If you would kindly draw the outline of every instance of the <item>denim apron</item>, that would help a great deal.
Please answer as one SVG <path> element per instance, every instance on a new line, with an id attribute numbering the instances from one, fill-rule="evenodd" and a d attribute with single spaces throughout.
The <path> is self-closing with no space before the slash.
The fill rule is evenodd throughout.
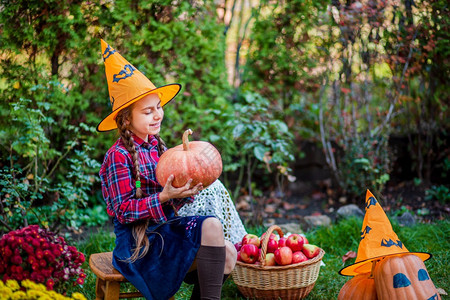
<path id="1" fill-rule="evenodd" d="M 193 216 L 183 217 L 175 216 L 171 207 L 165 207 L 164 210 L 167 218 L 166 222 L 159 224 L 150 224 L 146 232 L 149 239 L 150 245 L 148 252 L 143 258 L 139 259 L 132 263 L 126 260 L 132 255 L 132 251 L 135 247 L 135 242 L 132 233 L 132 224 L 122 224 L 114 217 L 114 229 L 116 237 L 116 244 L 113 254 L 113 266 L 130 282 L 142 293 L 147 300 L 166 300 L 173 296 L 178 290 L 186 274 L 194 260 L 201 243 L 201 234 L 202 222 L 210 216 Z"/>

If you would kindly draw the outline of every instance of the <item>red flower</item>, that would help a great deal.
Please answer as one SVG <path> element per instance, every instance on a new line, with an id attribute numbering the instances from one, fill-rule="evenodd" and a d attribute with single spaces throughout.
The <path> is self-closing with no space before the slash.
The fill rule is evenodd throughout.
<path id="1" fill-rule="evenodd" d="M 29 243 L 24 243 L 22 246 L 23 249 L 29 254 L 33 254 L 34 252 L 34 251 L 33 247 L 28 244 Z"/>
<path id="2" fill-rule="evenodd" d="M 48 279 L 46 283 L 46 286 L 48 290 L 53 290 L 53 288 L 55 283 L 53 279 Z"/>
<path id="3" fill-rule="evenodd" d="M 40 244 L 38 239 L 33 239 L 31 243 L 32 243 L 33 246 L 37 248 L 38 247 L 40 247 Z"/>
<path id="4" fill-rule="evenodd" d="M 43 251 L 39 249 L 40 250 L 36 250 L 35 254 L 36 258 L 40 260 L 43 259 L 44 255 Z"/>
<path id="5" fill-rule="evenodd" d="M 21 256 L 16 255 L 11 258 L 11 262 L 18 265 L 22 264 L 23 261 Z"/>
<path id="6" fill-rule="evenodd" d="M 84 254 L 80 252 L 79 255 L 78 259 L 81 263 L 85 262 L 85 258 Z"/>
<path id="7" fill-rule="evenodd" d="M 29 264 L 33 265 L 33 263 L 34 265 L 37 261 L 36 257 L 32 256 L 29 256 L 27 260 Z"/>
<path id="8" fill-rule="evenodd" d="M 23 274 L 24 273 L 23 270 L 22 266 L 16 266 L 16 272 L 19 273 Z"/>
<path id="9" fill-rule="evenodd" d="M 76 281 L 76 283 L 80 284 L 78 285 L 83 285 L 84 283 L 84 278 L 79 277 Z"/>
<path id="10" fill-rule="evenodd" d="M 12 256 L 13 253 L 11 249 L 7 246 L 6 245 L 3 249 L 3 256 L 6 258 Z"/>

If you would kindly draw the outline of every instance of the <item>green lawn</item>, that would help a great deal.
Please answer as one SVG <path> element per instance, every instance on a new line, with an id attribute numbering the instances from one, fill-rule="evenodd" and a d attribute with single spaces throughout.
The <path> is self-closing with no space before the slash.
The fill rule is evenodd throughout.
<path id="1" fill-rule="evenodd" d="M 355 219 L 341 220 L 329 227 L 323 227 L 312 230 L 305 233 L 310 242 L 323 248 L 326 253 L 323 259 L 325 266 L 321 266 L 319 277 L 313 290 L 306 299 L 336 299 L 340 289 L 349 277 L 339 276 L 338 271 L 343 267 L 342 257 L 346 252 L 352 250 L 356 252 L 358 247 L 362 220 Z M 431 224 L 417 224 L 412 227 L 400 227 L 397 223 L 392 224 L 395 232 L 409 251 L 430 252 L 434 256 L 424 263 L 436 287 L 444 289 L 448 294 L 449 290 L 449 257 L 447 253 L 450 245 L 450 223 L 448 219 Z M 90 254 L 98 252 L 111 251 L 114 246 L 114 234 L 109 232 L 91 233 L 88 238 L 77 243 L 77 248 L 86 254 L 88 260 Z M 82 289 L 77 289 L 89 299 L 95 299 L 95 276 L 90 272 L 87 262 L 84 267 L 88 276 Z M 228 279 L 223 288 L 222 299 L 243 299 L 232 279 Z M 179 299 L 189 299 L 191 286 L 183 285 L 175 297 Z M 248 228 L 249 232 L 260 234 L 265 231 L 265 228 Z M 354 263 L 354 259 L 350 259 L 346 264 Z M 444 295 L 441 299 L 450 299 L 450 297 Z M 134 289 L 130 285 L 128 289 Z"/>

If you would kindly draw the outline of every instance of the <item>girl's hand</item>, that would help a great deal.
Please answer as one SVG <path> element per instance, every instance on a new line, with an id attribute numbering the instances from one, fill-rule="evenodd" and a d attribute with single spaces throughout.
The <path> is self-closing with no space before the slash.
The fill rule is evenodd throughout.
<path id="1" fill-rule="evenodd" d="M 189 179 L 187 183 L 183 186 L 179 188 L 172 187 L 172 183 L 174 179 L 174 175 L 170 175 L 163 190 L 159 196 L 161 204 L 162 203 L 174 198 L 184 198 L 194 196 L 201 190 L 203 189 L 203 187 L 202 183 L 200 183 L 195 186 L 191 188 L 189 188 L 192 182 L 192 179 Z"/>

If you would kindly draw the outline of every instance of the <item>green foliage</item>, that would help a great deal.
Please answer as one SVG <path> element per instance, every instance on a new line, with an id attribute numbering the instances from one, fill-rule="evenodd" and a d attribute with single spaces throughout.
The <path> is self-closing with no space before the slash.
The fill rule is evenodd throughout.
<path id="1" fill-rule="evenodd" d="M 175 4 L 169 1 L 117 1 L 98 4 L 86 1 L 74 5 L 67 2 L 50 0 L 45 2 L 31 1 L 18 1 L 2 8 L 0 16 L 2 38 L 0 48 L 2 54 L 0 72 L 0 90 L 6 100 L 0 103 L 1 143 L 5 150 L 0 157 L 0 167 L 4 167 L 2 174 L 2 201 L 8 201 L 8 212 L 2 210 L 3 221 L 18 227 L 22 214 L 28 212 L 25 222 L 38 222 L 54 227 L 58 224 L 75 228 L 83 224 L 95 225 L 106 219 L 105 211 L 97 217 L 99 205 L 104 205 L 98 192 L 98 170 L 104 154 L 118 136 L 111 134 L 97 134 L 94 128 L 111 110 L 100 52 L 100 38 L 105 39 L 157 85 L 175 82 L 183 84 L 183 91 L 166 109 L 165 127 L 171 130 L 163 130 L 162 135 L 170 147 L 179 144 L 182 132 L 189 127 L 194 130 L 196 139 L 209 140 L 221 149 L 224 163 L 229 163 L 233 145 L 230 132 L 224 131 L 223 124 L 227 122 L 223 112 L 230 112 L 231 107 L 227 101 L 228 87 L 224 62 L 224 47 L 223 24 L 216 22 L 215 7 L 212 1 L 199 5 L 182 2 Z"/>
<path id="2" fill-rule="evenodd" d="M 432 200 L 436 200 L 443 205 L 448 205 L 450 202 L 450 190 L 447 186 L 443 185 L 439 185 L 441 186 L 433 186 L 429 189 L 426 190 L 426 193 L 425 200 L 431 201 Z"/>
<path id="3" fill-rule="evenodd" d="M 365 188 L 369 187 L 374 190 L 379 191 L 383 188 L 386 183 L 390 178 L 389 173 L 389 158 L 387 150 L 387 145 L 380 145 L 377 143 L 386 143 L 387 139 L 375 140 L 367 140 L 362 138 L 350 141 L 349 141 L 344 153 L 338 162 L 339 169 L 341 173 L 342 182 L 341 183 L 344 189 L 353 195 L 359 195 L 363 192 Z"/>
<path id="4" fill-rule="evenodd" d="M 248 92 L 244 92 L 234 105 L 235 116 L 225 125 L 232 128 L 233 137 L 237 144 L 239 150 L 236 154 L 238 163 L 233 166 L 240 168 L 239 176 L 239 180 L 243 180 L 243 174 L 246 173 L 248 178 L 248 182 L 252 182 L 252 175 L 257 167 L 264 168 L 267 174 L 275 172 L 279 190 L 282 189 L 282 178 L 290 176 L 289 171 L 288 164 L 295 159 L 293 153 L 293 146 L 292 142 L 293 136 L 285 122 L 276 118 L 268 100 L 256 93 Z M 252 197 L 252 189 L 250 184 L 249 189 L 249 193 Z"/>
<path id="5" fill-rule="evenodd" d="M 57 106 L 50 103 L 21 98 L 16 102 L 12 102 L 9 116 L 10 126 L 0 131 L 0 136 L 4 142 L 3 145 L 6 150 L 9 167 L 4 166 L 0 173 L 0 196 L 2 200 L 2 209 L 0 214 L 2 230 L 16 228 L 34 223 L 55 229 L 59 226 L 68 226 L 76 229 L 84 223 L 78 219 L 82 214 L 80 209 L 86 208 L 92 186 L 97 180 L 93 174 L 99 167 L 98 162 L 88 157 L 90 149 L 82 136 L 83 132 L 90 132 L 94 130 L 81 122 L 78 127 L 67 125 L 65 134 L 67 138 L 60 149 L 57 143 L 52 142 L 53 125 L 56 117 Z M 35 87 L 34 91 L 39 91 L 40 95 L 52 94 L 54 90 L 45 88 Z M 55 170 L 63 170 L 64 174 L 58 174 Z M 50 88 L 54 85 L 50 81 Z"/>

